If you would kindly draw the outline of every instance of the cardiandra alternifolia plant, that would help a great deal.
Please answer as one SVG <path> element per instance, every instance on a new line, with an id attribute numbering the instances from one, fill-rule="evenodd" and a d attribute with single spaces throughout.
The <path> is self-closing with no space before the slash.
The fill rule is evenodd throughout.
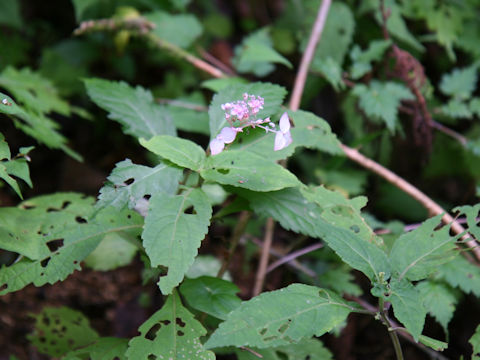
<path id="1" fill-rule="evenodd" d="M 29 339 L 41 352 L 58 359 L 215 359 L 225 355 L 239 359 L 330 359 L 332 357 L 319 338 L 329 332 L 341 330 L 352 312 L 369 316 L 385 325 L 385 336 L 390 336 L 397 359 L 403 358 L 399 335 L 404 335 L 425 350 L 426 346 L 439 353 L 449 345 L 446 342 L 423 335 L 426 314 L 431 315 L 446 332 L 461 291 L 480 296 L 480 271 L 460 254 L 465 240 L 480 239 L 479 205 L 460 206 L 453 210 L 465 220 L 466 230 L 455 235 L 451 234 L 452 223 L 441 227 L 441 214 L 425 221 L 409 233 L 402 231 L 389 239 L 374 232 L 370 224 L 374 223 L 362 211 L 367 202 L 366 196 L 349 197 L 320 184 L 305 184 L 287 167 L 288 159 L 305 148 L 316 155 L 320 153 L 343 157 L 342 145 L 326 121 L 309 111 L 292 110 L 283 105 L 288 91 L 284 87 L 267 82 L 248 82 L 228 77 L 209 81 L 208 86 L 214 92 L 207 113 L 200 116 L 192 110 L 179 115 L 172 107 L 157 104 L 149 89 L 99 78 L 83 79 L 89 99 L 108 113 L 108 117 L 122 125 L 123 132 L 134 138 L 150 154 L 151 164 L 135 164 L 128 158 L 115 165 L 96 199 L 75 193 L 58 193 L 25 200 L 16 207 L 0 207 L 0 247 L 19 256 L 0 268 L 0 295 L 18 291 L 31 284 L 41 286 L 64 280 L 85 265 L 94 269 L 112 269 L 132 262 L 132 258 L 138 253 L 145 267 L 144 281 L 155 281 L 163 298 L 163 305 L 138 328 L 138 335 L 131 338 L 100 337 L 80 312 L 68 308 L 46 308 L 36 316 L 35 330 Z M 327 263 L 329 258 L 337 267 L 322 275 L 323 285 L 306 279 L 243 301 L 236 295 L 240 290 L 223 271 L 199 273 L 199 265 L 206 259 L 197 254 L 202 243 L 216 223 L 241 213 L 233 235 L 246 229 L 247 213 L 260 219 L 272 219 L 285 230 L 287 241 L 293 241 L 297 234 L 324 244 L 317 257 Z M 36 117 L 44 117 L 49 110 L 68 113 L 62 102 L 56 101 L 54 107 L 35 112 L 37 103 L 20 91 L 13 97 L 5 95 L 0 111 L 10 115 L 25 131 L 40 137 L 46 144 L 65 149 L 63 137 L 47 142 L 56 133 L 50 121 L 45 133 L 35 134 Z M 378 99 L 379 88 L 393 96 L 388 112 L 376 111 L 377 116 L 388 114 L 386 123 L 393 130 L 400 101 L 414 99 L 406 88 L 396 83 L 381 84 L 372 81 L 370 92 L 362 91 L 362 84 L 352 91 L 359 96 L 362 106 Z M 164 13 L 151 14 L 148 21 L 138 15 L 124 19 L 128 23 L 121 31 L 143 36 L 184 58 L 185 51 L 160 38 L 151 22 L 172 20 Z M 267 45 L 255 39 L 266 35 L 260 32 L 246 41 L 244 52 L 260 48 L 268 66 L 275 62 L 289 66 L 291 64 Z M 366 306 L 358 297 L 363 291 L 352 282 L 350 271 L 355 270 L 370 285 L 366 297 L 375 299 L 376 306 Z M 85 22 L 80 31 L 114 30 L 120 21 L 118 18 Z M 29 73 L 11 70 L 2 73 L 3 85 L 15 95 L 15 85 Z M 14 175 L 7 143 L 1 143 L 6 175 Z M 372 66 L 369 57 L 356 69 L 362 75 Z M 27 151 L 20 151 L 19 167 L 25 172 Z M 387 41 L 373 47 L 377 56 L 391 44 Z M 239 236 L 232 236 L 228 246 L 232 254 L 236 248 Z M 238 55 L 238 67 L 244 69 L 252 65 Z M 216 262 L 228 269 L 229 256 Z M 324 60 L 323 69 L 332 69 L 332 60 Z M 45 88 L 49 88 L 40 77 L 34 79 Z M 209 138 L 190 136 L 191 133 L 202 134 Z"/>

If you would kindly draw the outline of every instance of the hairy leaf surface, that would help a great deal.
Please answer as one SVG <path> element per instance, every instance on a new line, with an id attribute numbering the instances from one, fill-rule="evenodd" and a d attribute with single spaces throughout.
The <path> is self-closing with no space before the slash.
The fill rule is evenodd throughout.
<path id="1" fill-rule="evenodd" d="M 126 353 L 127 358 L 133 360 L 149 360 L 153 358 L 179 360 L 187 359 L 192 360 L 214 360 L 215 356 L 213 352 L 205 350 L 199 339 L 202 336 L 207 332 L 203 327 L 186 308 L 184 308 L 177 293 L 174 293 L 168 297 L 163 307 L 142 324 L 138 329 L 141 335 L 135 337 L 130 340 L 128 349 Z"/>
<path id="2" fill-rule="evenodd" d="M 354 308 L 337 295 L 320 288 L 301 284 L 293 284 L 285 288 L 270 292 L 266 292 L 248 301 L 243 302 L 240 306 L 229 314 L 226 321 L 222 323 L 205 344 L 206 349 L 225 346 L 251 346 L 261 348 L 290 344 L 314 336 L 319 336 L 329 331 L 344 321 L 348 315 Z"/>
<path id="3" fill-rule="evenodd" d="M 174 288 L 183 280 L 184 275 L 192 264 L 204 237 L 208 230 L 212 213 L 212 209 L 207 196 L 201 189 L 187 188 L 181 195 L 170 195 L 162 193 L 155 194 L 150 200 L 150 207 L 145 221 L 145 225 L 142 237 L 144 246 L 153 267 L 160 265 L 168 268 L 167 274 L 161 277 L 158 284 L 163 294 L 170 294 Z"/>

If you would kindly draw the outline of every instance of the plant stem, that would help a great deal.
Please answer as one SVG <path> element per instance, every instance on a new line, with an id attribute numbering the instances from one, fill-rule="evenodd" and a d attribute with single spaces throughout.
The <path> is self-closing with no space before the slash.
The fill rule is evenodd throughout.
<path id="1" fill-rule="evenodd" d="M 266 271 L 268 273 L 272 271 L 278 267 L 295 259 L 299 257 L 319 249 L 323 247 L 325 245 L 322 243 L 317 243 L 304 248 L 293 252 L 289 254 L 288 254 L 269 265 Z"/>
<path id="2" fill-rule="evenodd" d="M 273 238 L 273 234 L 275 222 L 272 218 L 268 218 L 266 222 L 266 226 L 265 233 L 260 261 L 256 276 L 256 279 L 253 292 L 253 296 L 256 296 L 260 294 L 263 288 L 269 258 L 269 254 Z"/>
<path id="3" fill-rule="evenodd" d="M 244 233 L 249 220 L 252 214 L 248 211 L 242 211 L 239 217 L 236 225 L 233 231 L 232 236 L 230 240 L 230 246 L 227 257 L 222 264 L 222 265 L 217 274 L 217 278 L 222 278 L 227 270 L 230 263 L 232 257 L 235 252 L 238 245 L 241 237 Z"/>
<path id="4" fill-rule="evenodd" d="M 382 319 L 384 323 L 387 327 L 388 329 L 389 335 L 393 344 L 397 360 L 402 360 L 404 359 L 402 351 L 400 342 L 396 332 L 390 328 L 392 327 L 384 309 L 384 300 L 381 296 L 379 299 L 379 312 Z"/>

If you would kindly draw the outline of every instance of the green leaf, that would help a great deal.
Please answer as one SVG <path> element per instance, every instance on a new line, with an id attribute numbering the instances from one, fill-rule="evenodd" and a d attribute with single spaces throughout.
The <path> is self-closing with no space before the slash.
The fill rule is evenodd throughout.
<path id="1" fill-rule="evenodd" d="M 197 171 L 201 169 L 206 158 L 204 150 L 199 146 L 193 142 L 185 139 L 166 135 L 158 135 L 148 140 L 140 139 L 140 144 L 152 152 L 166 159 L 179 166 Z"/>
<path id="2" fill-rule="evenodd" d="M 448 334 L 448 324 L 453 317 L 456 305 L 458 301 L 458 290 L 457 292 L 444 284 L 431 281 L 422 281 L 416 285 L 416 288 L 419 292 L 424 306 L 428 311 L 442 326 L 446 334 Z"/>
<path id="3" fill-rule="evenodd" d="M 142 324 L 138 329 L 141 335 L 135 337 L 130 340 L 128 349 L 126 353 L 127 358 L 131 360 L 146 360 L 155 357 L 160 359 L 185 360 L 183 359 L 196 360 L 214 360 L 215 356 L 213 352 L 205 350 L 202 344 L 200 343 L 199 338 L 207 333 L 207 332 L 188 310 L 184 308 L 177 293 L 168 297 L 163 307 Z"/>
<path id="4" fill-rule="evenodd" d="M 454 118 L 464 118 L 471 119 L 473 115 L 472 111 L 468 104 L 463 101 L 456 98 L 452 98 L 444 105 L 440 107 L 440 111 L 447 116 Z"/>
<path id="5" fill-rule="evenodd" d="M 277 190 L 298 185 L 299 181 L 293 174 L 281 166 L 259 155 L 249 152 L 231 150 L 233 151 L 225 151 L 213 156 L 208 157 L 203 170 L 199 174 L 207 181 L 211 181 L 226 185 L 232 185 L 237 187 L 241 187 L 261 192 Z"/>
<path id="6" fill-rule="evenodd" d="M 98 199 L 97 208 L 103 208 L 109 206 L 113 206 L 119 209 L 124 209 L 127 205 L 131 209 L 142 207 L 145 196 L 160 192 L 171 194 L 176 193 L 182 174 L 181 169 L 162 163 L 152 168 L 141 165 L 133 164 L 129 158 L 116 164 L 114 169 L 108 178 L 108 182 L 100 189 L 100 193 Z"/>
<path id="7" fill-rule="evenodd" d="M 292 65 L 288 60 L 273 49 L 273 44 L 270 35 L 270 28 L 263 28 L 247 36 L 243 41 L 241 46 L 235 50 L 235 55 L 233 62 L 236 68 L 240 73 L 251 72 L 255 73 L 260 76 L 262 75 L 256 73 L 256 69 L 266 63 L 277 63 L 282 64 L 292 69 Z"/>
<path id="8" fill-rule="evenodd" d="M 225 320 L 228 314 L 240 305 L 241 299 L 235 295 L 241 290 L 232 282 L 213 277 L 203 276 L 193 279 L 185 279 L 180 288 L 180 292 L 191 307 L 220 319 Z"/>
<path id="9" fill-rule="evenodd" d="M 341 66 L 353 36 L 355 24 L 355 19 L 348 5 L 341 2 L 333 2 L 330 7 L 327 19 L 322 34 L 321 40 L 318 45 L 311 66 L 313 70 L 318 70 L 320 67 L 321 60 L 331 57 L 335 62 Z M 315 20 L 319 4 L 318 1 L 310 1 L 306 3 L 307 7 L 306 18 L 304 22 L 307 35 L 303 34 L 301 40 L 302 40 L 301 49 L 305 50 L 309 35 Z"/>
<path id="10" fill-rule="evenodd" d="M 475 332 L 470 339 L 469 342 L 472 346 L 473 347 L 473 351 L 472 355 L 474 360 L 478 360 L 480 357 L 480 325 L 478 325 L 475 331 Z"/>
<path id="11" fill-rule="evenodd" d="M 330 56 L 325 59 L 319 59 L 317 66 L 318 70 L 333 87 L 337 93 L 338 92 L 345 89 L 346 86 L 343 80 L 343 72 L 341 66 L 334 60 Z"/>
<path id="12" fill-rule="evenodd" d="M 464 215 L 467 221 L 468 231 L 470 233 L 478 239 L 480 239 L 480 223 L 478 222 L 478 218 L 480 215 L 480 203 L 476 203 L 478 204 L 472 206 L 468 205 L 455 207 L 453 211 L 459 213 L 458 216 Z"/>
<path id="13" fill-rule="evenodd" d="M 75 11 L 75 15 L 77 22 L 79 22 L 84 19 L 84 14 L 87 9 L 98 2 L 98 0 L 72 0 L 73 6 Z"/>
<path id="14" fill-rule="evenodd" d="M 283 289 L 264 293 L 248 301 L 244 302 L 229 314 L 226 321 L 222 323 L 205 344 L 205 348 L 213 348 L 225 346 L 249 346 L 261 348 L 290 344 L 313 336 L 320 336 L 342 323 L 354 308 L 337 295 L 320 288 L 301 284 L 293 284 Z"/>
<path id="15" fill-rule="evenodd" d="M 395 242 L 390 254 L 390 260 L 392 265 L 392 269 L 397 272 L 399 279 L 405 278 L 414 281 L 424 279 L 436 271 L 441 265 L 446 263 L 452 259 L 456 254 L 455 250 L 456 246 L 455 242 L 460 236 L 450 237 L 450 226 L 445 226 L 438 230 L 435 229 L 441 221 L 442 213 L 423 222 L 422 225 L 414 230 L 400 236 Z"/>
<path id="16" fill-rule="evenodd" d="M 202 26 L 195 16 L 188 14 L 179 14 L 175 15 L 160 11 L 159 11 L 144 15 L 147 20 L 154 23 L 155 25 L 153 32 L 156 36 L 182 48 L 188 48 L 202 33 Z"/>
<path id="17" fill-rule="evenodd" d="M 219 92 L 232 86 L 240 85 L 244 85 L 248 84 L 248 81 L 243 78 L 237 77 L 226 77 L 222 78 L 219 78 L 206 80 L 202 82 L 201 86 L 214 92 Z"/>
<path id="18" fill-rule="evenodd" d="M 264 108 L 257 113 L 257 118 L 265 118 L 271 116 L 279 111 L 284 98 L 286 94 L 285 88 L 274 84 L 257 82 L 243 85 L 233 85 L 220 91 L 220 92 L 213 97 L 212 102 L 209 108 L 210 126 L 210 133 L 211 139 L 215 138 L 222 128 L 229 125 L 225 118 L 225 112 L 221 108 L 222 104 L 243 99 L 243 94 L 246 93 L 253 95 L 264 97 Z"/>
<path id="19" fill-rule="evenodd" d="M 202 241 L 208 230 L 212 213 L 212 209 L 207 196 L 201 189 L 195 189 L 187 188 L 181 195 L 170 195 L 162 193 L 157 193 L 152 196 L 148 213 L 146 217 L 142 237 L 145 249 L 153 267 L 160 265 L 167 267 L 168 271 L 166 275 L 161 277 L 158 284 L 163 294 L 170 294 L 174 288 L 183 280 L 184 275 L 192 264 Z"/>
<path id="20" fill-rule="evenodd" d="M 395 316 L 406 328 L 417 342 L 423 329 L 426 315 L 426 311 L 422 303 L 422 299 L 419 292 L 410 282 L 405 279 L 398 280 L 393 278 L 390 282 L 390 295 L 385 297 L 387 301 L 391 302 Z"/>
<path id="21" fill-rule="evenodd" d="M 400 104 L 401 100 L 410 100 L 414 99 L 413 94 L 402 84 L 391 82 L 380 82 L 374 79 L 368 86 L 361 84 L 356 85 L 352 91 L 359 99 L 359 105 L 366 115 L 378 120 L 384 121 L 390 131 L 394 133 L 397 126 L 397 119 L 398 107 Z"/>
<path id="22" fill-rule="evenodd" d="M 90 326 L 87 318 L 81 313 L 66 307 L 55 308 L 51 307 L 45 307 L 41 313 L 37 315 L 32 315 L 35 319 L 35 326 L 33 334 L 29 335 L 28 338 L 37 349 L 42 353 L 57 358 L 72 350 L 79 348 L 92 343 L 98 338 L 98 334 Z"/>
<path id="23" fill-rule="evenodd" d="M 461 256 L 457 256 L 451 261 L 438 268 L 438 274 L 440 278 L 444 279 L 447 283 L 453 287 L 457 287 L 466 293 L 471 293 L 480 298 L 480 269 L 476 266 L 470 263 L 464 258 Z"/>
<path id="24" fill-rule="evenodd" d="M 314 338 L 310 339 L 305 339 L 300 341 L 299 343 L 280 346 L 273 348 L 276 352 L 279 352 L 287 356 L 287 360 L 309 359 L 310 360 L 329 360 L 333 359 L 333 356 L 329 350 L 325 348 L 321 341 Z"/>
<path id="25" fill-rule="evenodd" d="M 471 97 L 472 93 L 475 89 L 477 80 L 477 66 L 470 66 L 462 69 L 456 68 L 450 73 L 443 76 L 440 83 L 440 90 L 446 95 L 448 95 L 458 99 L 465 100 Z"/>
<path id="26" fill-rule="evenodd" d="M 23 22 L 21 17 L 20 4 L 18 0 L 3 0 L 2 2 L 0 14 L 0 25 L 6 25 L 19 30 L 23 27 Z"/>
<path id="27" fill-rule="evenodd" d="M 346 294 L 355 296 L 359 296 L 363 293 L 361 287 L 355 283 L 355 278 L 351 272 L 351 268 L 345 265 L 335 268 L 330 268 L 322 274 L 318 275 L 318 283 L 322 288 L 326 288 L 331 289 L 337 293 L 342 294 Z"/>
<path id="28" fill-rule="evenodd" d="M 308 201 L 297 188 L 291 188 L 273 192 L 246 192 L 240 191 L 240 194 L 249 200 L 252 208 L 256 213 L 273 218 L 281 224 L 285 229 L 325 240 L 332 249 L 348 264 L 354 268 L 361 271 L 372 280 L 378 277 L 380 272 L 384 272 L 386 280 L 390 274 L 390 268 L 386 254 L 380 248 L 356 235 L 354 229 L 344 229 L 329 223 L 323 218 L 323 209 L 317 204 Z"/>
<path id="29" fill-rule="evenodd" d="M 10 149 L 2 133 L 0 133 L 0 177 L 13 188 L 19 197 L 22 198 L 22 195 L 17 180 L 11 176 L 24 180 L 30 187 L 33 187 L 30 177 L 29 168 L 27 163 L 28 153 L 34 147 L 20 149 L 21 153 L 17 155 L 14 159 L 12 159 Z"/>
<path id="30" fill-rule="evenodd" d="M 43 231 L 37 236 L 43 240 L 34 261 L 25 258 L 8 267 L 2 266 L 0 270 L 0 295 L 19 290 L 31 283 L 38 287 L 47 283 L 52 284 L 58 281 L 63 280 L 75 270 L 80 270 L 80 264 L 97 246 L 106 235 L 116 232 L 121 232 L 133 236 L 138 236 L 142 225 L 142 218 L 136 213 L 129 211 L 120 212 L 113 208 L 108 208 L 98 213 L 94 219 L 89 219 L 88 216 L 93 213 L 94 209 L 92 205 L 88 210 L 79 214 L 75 211 L 72 215 L 73 221 L 68 219 L 50 229 L 42 224 Z M 50 212 L 54 213 L 61 210 L 52 207 Z M 74 210 L 69 208 L 66 200 L 67 213 Z M 62 217 L 57 216 L 61 222 Z M 47 217 L 50 222 L 52 218 Z"/>
<path id="31" fill-rule="evenodd" d="M 448 348 L 448 343 L 434 339 L 424 335 L 420 335 L 419 338 L 419 342 L 435 350 L 436 351 L 442 351 Z"/>
<path id="32" fill-rule="evenodd" d="M 166 107 L 170 113 L 173 119 L 175 127 L 180 130 L 207 135 L 209 135 L 209 119 L 206 105 L 201 93 L 195 93 L 190 96 L 174 100 L 166 105 Z"/>
<path id="33" fill-rule="evenodd" d="M 120 123 L 124 127 L 124 132 L 137 138 L 144 138 L 148 139 L 156 135 L 176 135 L 176 131 L 170 113 L 163 107 L 155 103 L 151 92 L 139 86 L 135 88 L 131 87 L 125 82 L 116 82 L 93 78 L 84 80 L 88 95 L 98 106 L 109 112 L 108 117 Z"/>
<path id="34" fill-rule="evenodd" d="M 89 356 L 89 359 L 94 360 L 110 360 L 114 359 L 119 360 L 127 360 L 125 353 L 127 350 L 128 343 L 128 339 L 117 338 L 109 337 L 98 338 L 95 343 L 81 349 L 69 353 L 61 360 L 81 360 L 85 359 L 85 356 Z"/>
<path id="35" fill-rule="evenodd" d="M 127 265 L 131 263 L 139 248 L 130 242 L 128 237 L 120 233 L 113 233 L 111 234 L 107 234 L 95 249 L 85 260 L 85 265 L 90 268 L 97 271 L 106 271 L 113 270 L 119 267 Z"/>
<path id="36" fill-rule="evenodd" d="M 352 61 L 352 65 L 350 71 L 350 77 L 355 80 L 359 79 L 366 74 L 372 70 L 371 62 L 378 61 L 382 59 L 383 55 L 387 49 L 391 46 L 391 40 L 375 40 L 370 42 L 368 48 L 363 52 L 358 45 L 354 46 L 350 53 L 350 57 Z"/>

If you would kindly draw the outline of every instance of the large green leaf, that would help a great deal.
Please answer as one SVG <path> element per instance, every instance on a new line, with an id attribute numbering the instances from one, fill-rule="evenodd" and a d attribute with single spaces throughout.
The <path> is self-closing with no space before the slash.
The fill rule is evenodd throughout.
<path id="1" fill-rule="evenodd" d="M 466 293 L 471 293 L 480 298 L 480 268 L 470 263 L 464 258 L 462 256 L 458 255 L 451 261 L 442 265 L 442 266 L 438 268 L 438 274 L 440 278 L 444 279 L 447 283 L 453 287 L 457 287 Z"/>
<path id="2" fill-rule="evenodd" d="M 202 33 L 202 26 L 195 16 L 188 14 L 179 14 L 175 15 L 160 11 L 144 15 L 146 19 L 155 24 L 153 34 L 173 44 L 183 48 L 190 46 Z"/>
<path id="3" fill-rule="evenodd" d="M 156 193 L 161 192 L 169 194 L 174 194 L 177 190 L 180 179 L 182 175 L 182 170 L 176 167 L 161 163 L 153 168 L 141 165 L 134 164 L 128 159 L 118 163 L 108 178 L 108 182 L 100 189 L 97 206 L 99 208 L 113 206 L 120 210 L 127 206 L 131 209 L 140 207 L 143 203 L 145 195 L 151 196 Z"/>
<path id="4" fill-rule="evenodd" d="M 99 337 L 95 330 L 91 328 L 86 317 L 81 313 L 66 307 L 55 308 L 51 307 L 45 307 L 41 313 L 33 316 L 35 319 L 35 326 L 33 334 L 28 336 L 33 345 L 43 354 L 47 354 L 53 358 L 57 358 L 74 349 L 76 349 L 92 343 Z"/>
<path id="5" fill-rule="evenodd" d="M 162 308 L 153 315 L 138 328 L 140 335 L 135 337 L 130 340 L 128 349 L 126 353 L 127 358 L 131 360 L 149 360 L 153 358 L 159 359 L 186 360 L 214 360 L 215 356 L 213 352 L 205 350 L 199 339 L 202 336 L 207 332 L 188 310 L 184 308 L 177 293 L 174 293 L 168 297 Z"/>
<path id="6" fill-rule="evenodd" d="M 61 360 L 84 360 L 86 356 L 89 356 L 89 359 L 94 360 L 127 360 L 125 353 L 127 350 L 128 343 L 128 339 L 108 337 L 98 339 L 92 344 L 81 349 L 69 353 Z"/>
<path id="7" fill-rule="evenodd" d="M 170 114 L 166 108 L 155 103 L 151 92 L 139 86 L 134 88 L 123 82 L 117 82 L 93 78 L 84 80 L 87 92 L 92 101 L 105 110 L 109 112 L 108 117 L 120 123 L 124 128 L 124 132 L 137 138 L 142 137 L 148 139 L 156 135 L 176 135 L 176 131 Z"/>
<path id="8" fill-rule="evenodd" d="M 165 135 L 158 135 L 148 140 L 140 139 L 140 144 L 152 152 L 166 159 L 179 166 L 197 171 L 201 169 L 206 158 L 204 150 L 198 145 L 191 141 L 176 137 Z"/>
<path id="9" fill-rule="evenodd" d="M 400 104 L 401 100 L 412 100 L 414 97 L 407 87 L 402 84 L 391 82 L 380 82 L 374 79 L 368 86 L 361 84 L 356 85 L 353 90 L 353 94 L 359 98 L 359 104 L 361 108 L 367 116 L 371 116 L 373 120 L 379 120 L 384 121 L 390 131 L 394 132 L 397 125 L 397 119 L 398 107 Z"/>
<path id="10" fill-rule="evenodd" d="M 419 292 L 408 280 L 404 279 L 400 280 L 396 279 L 392 279 L 390 283 L 390 295 L 385 297 L 387 301 L 391 302 L 395 316 L 400 322 L 404 324 L 407 329 L 417 342 L 423 329 L 426 315 L 426 311 L 423 305 L 421 296 Z"/>
<path id="11" fill-rule="evenodd" d="M 459 296 L 459 292 L 442 283 L 430 281 L 422 281 L 416 285 L 416 289 L 418 290 L 423 301 L 423 305 L 428 311 L 442 326 L 446 334 L 448 334 L 448 324 L 453 317 L 453 316 Z"/>
<path id="12" fill-rule="evenodd" d="M 222 128 L 229 125 L 225 118 L 225 112 L 221 109 L 221 105 L 228 102 L 238 101 L 243 99 L 243 94 L 247 93 L 251 95 L 260 96 L 264 98 L 264 108 L 257 113 L 257 118 L 265 118 L 279 112 L 283 99 L 286 94 L 285 88 L 274 84 L 257 82 L 257 83 L 233 85 L 223 89 L 219 93 L 215 95 L 209 108 L 210 126 L 210 135 L 213 140 Z"/>
<path id="13" fill-rule="evenodd" d="M 445 226 L 438 230 L 435 230 L 436 226 L 440 223 L 442 215 L 438 215 L 427 220 L 419 227 L 414 230 L 400 236 L 395 242 L 390 254 L 390 260 L 392 265 L 392 269 L 397 273 L 400 279 L 406 278 L 412 281 L 417 281 L 425 278 L 436 271 L 443 264 L 451 260 L 456 254 L 455 250 L 456 248 L 455 240 L 459 238 L 459 235 L 454 237 L 450 236 L 450 226 Z"/>
<path id="14" fill-rule="evenodd" d="M 188 303 L 193 308 L 223 320 L 225 320 L 228 314 L 229 313 L 240 305 L 241 301 L 235 294 L 239 292 L 239 288 L 234 284 L 232 282 L 213 277 L 203 276 L 193 279 L 185 279 L 180 288 L 181 293 Z"/>
<path id="15" fill-rule="evenodd" d="M 53 284 L 59 280 L 63 280 L 75 270 L 80 270 L 80 264 L 97 246 L 106 235 L 115 232 L 124 233 L 128 236 L 138 236 L 142 226 L 142 218 L 137 214 L 131 211 L 119 211 L 113 208 L 107 208 L 98 213 L 94 219 L 87 218 L 94 210 L 93 206 L 79 215 L 75 212 L 71 215 L 74 221 L 57 216 L 60 222 L 51 228 L 42 223 L 38 237 L 42 236 L 42 245 L 38 251 L 38 255 L 32 260 L 24 258 L 10 266 L 4 266 L 0 268 L 0 295 L 19 290 L 32 282 L 36 286 L 41 286 L 47 283 Z M 61 210 L 52 207 L 50 211 L 53 217 Z M 66 206 L 68 210 L 68 201 L 65 201 Z M 47 220 L 51 221 L 55 220 L 48 217 Z M 32 237 L 26 239 L 32 242 Z"/>
<path id="16" fill-rule="evenodd" d="M 210 156 L 205 163 L 205 167 L 200 173 L 203 178 L 208 181 L 217 182 L 221 184 L 245 188 L 261 192 L 277 190 L 298 185 L 299 181 L 293 174 L 281 166 L 259 155 L 249 152 L 232 150 L 223 152 L 214 156 Z"/>
<path id="17" fill-rule="evenodd" d="M 320 336 L 342 323 L 354 308 L 337 295 L 320 288 L 301 284 L 292 284 L 286 288 L 275 291 L 264 293 L 248 301 L 244 302 L 236 309 L 229 314 L 226 321 L 222 323 L 205 344 L 205 348 L 213 348 L 225 346 L 249 346 L 261 348 L 284 345 L 314 336 Z"/>
<path id="18" fill-rule="evenodd" d="M 183 280 L 184 275 L 192 264 L 204 237 L 208 230 L 212 213 L 212 209 L 207 196 L 201 189 L 186 188 L 180 195 L 170 195 L 163 193 L 154 194 L 150 200 L 150 206 L 145 222 L 144 230 L 142 236 L 144 246 L 153 267 L 160 265 L 168 268 L 167 274 L 161 277 L 159 283 L 160 290 L 165 294 L 170 294 L 174 288 Z"/>
<path id="19" fill-rule="evenodd" d="M 323 239 L 344 261 L 354 268 L 361 271 L 372 280 L 378 278 L 381 271 L 387 279 L 390 274 L 390 266 L 386 255 L 380 248 L 357 235 L 357 228 L 342 228 L 328 222 L 323 217 L 324 210 L 318 204 L 308 201 L 296 187 L 278 191 L 261 193 L 257 192 L 248 192 L 240 191 L 240 194 L 249 200 L 251 206 L 256 213 L 274 218 L 286 229 Z"/>

